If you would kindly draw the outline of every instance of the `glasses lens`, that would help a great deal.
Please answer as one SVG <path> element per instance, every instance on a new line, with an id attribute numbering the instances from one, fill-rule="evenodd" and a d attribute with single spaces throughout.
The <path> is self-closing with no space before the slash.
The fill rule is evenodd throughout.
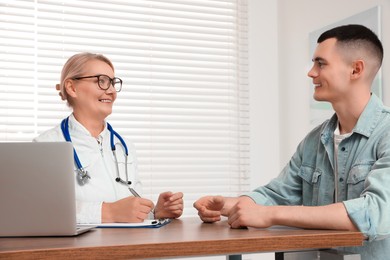
<path id="1" fill-rule="evenodd" d="M 111 80 L 108 76 L 104 75 L 99 75 L 98 80 L 98 84 L 101 89 L 106 90 L 110 87 L 111 83 Z"/>
<path id="2" fill-rule="evenodd" d="M 116 92 L 120 92 L 122 87 L 122 80 L 118 78 L 114 78 L 113 81 L 113 85 L 116 91 Z"/>

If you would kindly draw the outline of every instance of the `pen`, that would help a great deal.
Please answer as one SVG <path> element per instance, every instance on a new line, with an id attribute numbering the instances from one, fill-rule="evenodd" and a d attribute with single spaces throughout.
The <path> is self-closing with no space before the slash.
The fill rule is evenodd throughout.
<path id="1" fill-rule="evenodd" d="M 141 197 L 133 188 L 129 187 L 128 187 L 131 193 L 136 197 Z"/>
<path id="2" fill-rule="evenodd" d="M 140 197 L 138 198 L 142 197 L 131 187 L 128 187 L 128 188 L 132 194 L 136 197 Z M 154 207 L 149 214 L 149 217 L 154 219 Z"/>

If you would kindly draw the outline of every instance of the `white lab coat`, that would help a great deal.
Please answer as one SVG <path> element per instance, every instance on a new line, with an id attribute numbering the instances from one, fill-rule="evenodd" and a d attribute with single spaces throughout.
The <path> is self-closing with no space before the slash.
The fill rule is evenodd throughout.
<path id="1" fill-rule="evenodd" d="M 72 113 L 69 118 L 69 131 L 73 146 L 76 151 L 82 166 L 88 172 L 91 177 L 85 185 L 79 185 L 76 179 L 76 196 L 77 220 L 78 223 L 101 223 L 102 202 L 113 202 L 128 196 L 132 196 L 128 188 L 124 185 L 116 182 L 115 179 L 117 174 L 114 156 L 111 149 L 110 140 L 110 132 L 107 128 L 107 123 L 99 138 L 101 146 L 95 137 L 91 136 L 88 130 L 76 120 Z M 125 140 L 128 150 L 128 161 L 127 163 L 129 179 L 132 183 L 132 187 L 141 195 L 141 184 L 138 177 L 137 163 L 134 145 L 130 141 Z M 65 141 L 60 124 L 35 138 L 34 141 L 42 142 L 61 141 Z M 125 180 L 125 152 L 121 145 L 116 145 L 116 153 L 119 164 L 120 177 Z M 76 178 L 77 174 L 75 164 L 75 171 L 68 174 L 73 174 Z M 119 140 L 115 138 L 115 144 L 120 144 Z"/>

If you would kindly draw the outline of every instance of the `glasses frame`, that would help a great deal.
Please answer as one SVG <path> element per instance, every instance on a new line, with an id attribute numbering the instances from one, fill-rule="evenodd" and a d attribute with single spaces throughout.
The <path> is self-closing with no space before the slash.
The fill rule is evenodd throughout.
<path id="1" fill-rule="evenodd" d="M 122 88 L 122 85 L 123 81 L 119 78 L 117 77 L 111 78 L 107 75 L 103 74 L 99 74 L 97 75 L 86 76 L 78 77 L 71 78 L 74 80 L 79 80 L 91 78 L 97 78 L 97 82 L 100 89 L 105 91 L 109 89 L 112 86 L 115 90 L 116 92 L 120 92 Z M 100 77 L 103 77 L 101 76 L 107 77 L 110 81 L 110 85 L 107 87 L 102 87 L 100 84 Z M 116 88 L 116 86 L 119 82 L 119 89 Z"/>

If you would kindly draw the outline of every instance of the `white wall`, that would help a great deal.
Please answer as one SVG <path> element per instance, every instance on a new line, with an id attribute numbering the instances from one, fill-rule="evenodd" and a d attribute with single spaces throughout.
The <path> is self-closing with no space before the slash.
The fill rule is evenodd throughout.
<path id="1" fill-rule="evenodd" d="M 249 22 L 249 74 L 250 96 L 250 147 L 251 151 L 250 155 L 251 187 L 254 188 L 268 182 L 271 176 L 275 176 L 280 170 L 279 163 L 279 150 L 280 146 L 279 137 L 279 86 L 278 63 L 278 38 L 277 1 L 271 0 L 248 0 Z"/>

